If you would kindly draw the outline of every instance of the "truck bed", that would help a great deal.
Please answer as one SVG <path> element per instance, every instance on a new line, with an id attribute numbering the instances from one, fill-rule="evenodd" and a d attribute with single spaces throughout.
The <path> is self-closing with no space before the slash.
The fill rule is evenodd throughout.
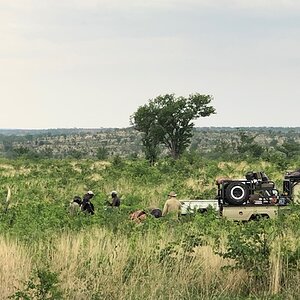
<path id="1" fill-rule="evenodd" d="M 181 214 L 184 215 L 185 215 L 190 212 L 204 212 L 211 207 L 217 211 L 219 210 L 219 206 L 218 201 L 217 199 L 199 200 L 201 199 L 194 200 L 190 199 L 186 199 L 184 200 L 180 200 L 180 201 L 182 205 L 181 210 Z"/>

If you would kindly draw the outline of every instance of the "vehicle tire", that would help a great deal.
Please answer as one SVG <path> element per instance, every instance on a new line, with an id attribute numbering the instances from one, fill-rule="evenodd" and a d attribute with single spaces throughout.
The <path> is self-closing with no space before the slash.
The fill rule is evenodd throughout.
<path id="1" fill-rule="evenodd" d="M 227 187 L 225 192 L 226 198 L 225 200 L 230 204 L 235 205 L 240 205 L 244 203 L 249 197 L 249 190 L 248 186 L 243 183 L 239 182 L 231 182 Z"/>
<path id="2" fill-rule="evenodd" d="M 252 221 L 250 220 L 255 221 L 266 220 L 270 219 L 270 216 L 267 214 L 258 214 L 256 215 L 252 215 L 250 219 L 248 220 Z"/>

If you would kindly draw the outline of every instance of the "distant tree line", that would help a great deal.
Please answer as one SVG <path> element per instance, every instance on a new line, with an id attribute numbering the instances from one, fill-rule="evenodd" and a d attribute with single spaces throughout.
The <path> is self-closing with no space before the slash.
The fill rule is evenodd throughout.
<path id="1" fill-rule="evenodd" d="M 214 159 L 234 160 L 238 159 L 245 160 L 260 159 L 276 161 L 283 169 L 287 161 L 299 158 L 300 154 L 300 128 L 285 128 L 281 127 L 275 128 L 261 127 L 233 128 L 227 127 L 207 128 L 194 128 L 194 120 L 200 117 L 207 117 L 216 113 L 215 109 L 211 104 L 213 97 L 209 95 L 203 95 L 197 93 L 184 97 L 177 97 L 173 94 L 165 94 L 149 100 L 147 104 L 140 106 L 130 118 L 132 128 L 118 129 L 113 128 L 87 129 L 23 130 L 0 130 L 0 155 L 9 158 L 45 159 L 50 158 L 71 158 L 75 159 L 90 158 L 101 160 L 113 159 L 113 161 L 119 162 L 125 157 L 131 159 L 145 158 L 153 165 L 157 160 L 163 157 L 169 157 L 175 160 L 184 155 Z"/>
<path id="2" fill-rule="evenodd" d="M 216 131 L 210 128 L 209 132 L 199 134 L 198 128 L 192 131 L 194 135 L 191 139 L 191 144 L 182 153 L 206 158 L 215 159 L 234 160 L 239 159 L 243 160 L 247 159 L 249 160 L 254 159 L 275 160 L 283 164 L 288 160 L 298 159 L 300 155 L 300 144 L 297 135 L 292 136 L 288 133 L 280 133 L 271 131 L 272 139 L 268 143 L 265 138 L 271 136 L 269 132 L 241 130 L 236 128 L 235 130 L 231 129 L 230 130 Z M 133 137 L 133 147 L 123 155 L 119 154 L 126 152 L 121 149 L 125 145 L 119 144 L 113 153 L 108 146 L 99 141 L 92 152 L 88 153 L 84 150 L 74 147 L 67 151 L 57 152 L 56 145 L 45 146 L 41 151 L 38 145 L 36 148 L 32 146 L 33 141 L 29 141 L 23 140 L 21 144 L 18 136 L 12 136 L 8 139 L 0 140 L 0 156 L 10 158 L 26 158 L 30 159 L 49 158 L 72 158 L 79 159 L 88 157 L 101 160 L 111 159 L 116 156 L 130 158 L 128 159 L 147 158 L 143 151 L 143 145 L 136 147 L 135 140 L 140 140 L 132 131 L 129 135 Z M 156 159 L 170 155 L 168 150 L 160 147 L 158 155 Z M 265 141 L 262 144 L 261 140 Z"/>

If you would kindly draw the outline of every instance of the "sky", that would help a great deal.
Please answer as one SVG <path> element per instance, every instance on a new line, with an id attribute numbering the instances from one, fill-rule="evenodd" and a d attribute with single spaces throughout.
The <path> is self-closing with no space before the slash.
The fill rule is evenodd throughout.
<path id="1" fill-rule="evenodd" d="M 186 97 L 193 93 L 212 95 L 211 105 L 215 107 L 217 114 L 195 120 L 195 126 L 231 127 L 266 126 L 300 127 L 300 1 L 296 0 L 62 0 L 0 0 L 0 128 L 99 128 L 116 127 L 121 128 L 130 126 L 130 117 L 138 108 L 157 96 L 170 93 Z"/>

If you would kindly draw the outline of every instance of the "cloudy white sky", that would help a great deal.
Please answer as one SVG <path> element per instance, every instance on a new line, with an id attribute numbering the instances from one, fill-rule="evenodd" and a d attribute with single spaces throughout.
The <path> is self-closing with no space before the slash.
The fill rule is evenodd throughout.
<path id="1" fill-rule="evenodd" d="M 300 126 L 300 0 L 102 0 L 0 0 L 0 128 L 17 128 L 128 127 L 130 115 L 141 105 L 161 94 L 174 93 L 178 96 L 187 96 L 191 93 L 211 94 L 214 98 L 212 103 L 218 114 L 205 118 L 200 118 L 195 122 L 197 126 Z"/>

